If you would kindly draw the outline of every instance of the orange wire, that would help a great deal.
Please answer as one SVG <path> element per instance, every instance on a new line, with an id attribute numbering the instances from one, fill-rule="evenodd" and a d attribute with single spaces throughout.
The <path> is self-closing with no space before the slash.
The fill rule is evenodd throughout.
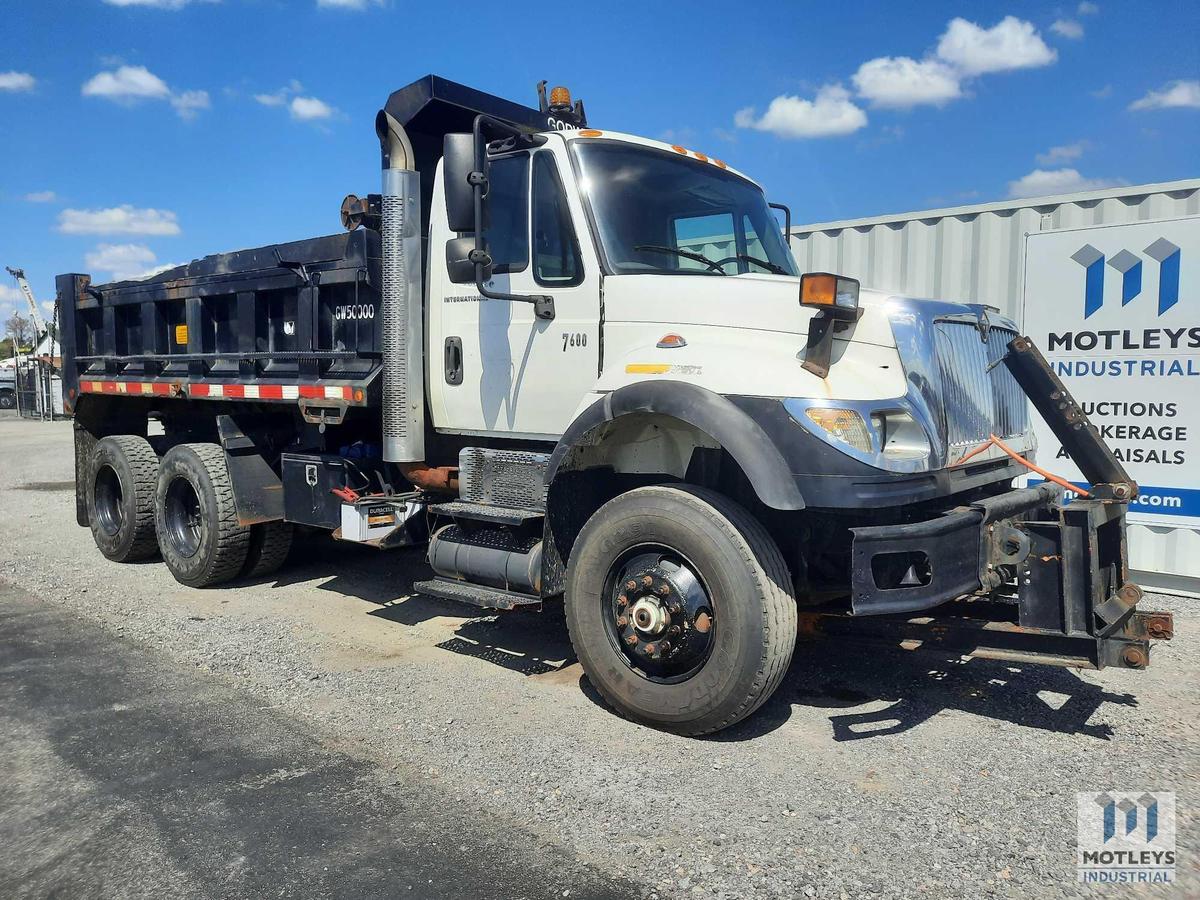
<path id="1" fill-rule="evenodd" d="M 999 438 L 992 434 L 988 440 L 953 463 L 951 467 L 960 465 L 994 445 L 1013 459 L 1049 481 L 1086 497 L 1091 496 L 1089 491 L 1047 471 L 1026 459 L 1002 442 Z"/>

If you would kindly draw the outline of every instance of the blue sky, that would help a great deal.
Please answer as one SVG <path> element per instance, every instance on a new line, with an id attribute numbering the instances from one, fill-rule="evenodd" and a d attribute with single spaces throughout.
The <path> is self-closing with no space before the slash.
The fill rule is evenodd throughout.
<path id="1" fill-rule="evenodd" d="M 335 232 L 341 196 L 378 190 L 378 149 L 372 119 L 390 91 L 431 72 L 531 105 L 538 79 L 567 85 L 586 102 L 592 125 L 668 139 L 725 159 L 757 179 L 803 223 L 1129 183 L 1162 182 L 1200 175 L 1200 2 L 943 3 L 655 3 L 423 4 L 396 0 L 4 0 L 5 39 L 0 47 L 0 114 L 7 126 L 0 148 L 0 265 L 23 265 L 40 300 L 51 300 L 55 273 L 90 270 L 101 281 L 220 251 Z M 10 278 L 0 278 L 0 323 L 18 300 Z"/>

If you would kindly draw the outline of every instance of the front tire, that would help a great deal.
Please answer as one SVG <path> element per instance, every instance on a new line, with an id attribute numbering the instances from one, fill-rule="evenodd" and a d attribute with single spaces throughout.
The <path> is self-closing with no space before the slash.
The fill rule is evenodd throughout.
<path id="1" fill-rule="evenodd" d="M 217 444 L 193 443 L 174 446 L 164 457 L 160 467 L 156 496 L 156 515 L 159 545 L 165 562 L 178 582 L 193 587 L 205 587 L 226 581 L 238 575 L 246 561 L 251 528 L 238 524 L 231 481 L 227 470 L 224 452 Z"/>
<path id="2" fill-rule="evenodd" d="M 590 682 L 617 711 L 633 721 L 680 734 L 700 735 L 722 730 L 751 714 L 777 689 L 789 665 L 796 640 L 797 610 L 790 576 L 779 549 L 764 527 L 741 506 L 713 490 L 685 485 L 642 487 L 620 495 L 599 509 L 586 523 L 571 552 L 566 585 L 566 616 L 572 644 Z"/>
<path id="3" fill-rule="evenodd" d="M 135 434 L 104 437 L 96 444 L 89 469 L 90 476 L 86 494 L 88 520 L 96 545 L 107 559 L 119 562 L 130 562 L 153 557 L 158 551 L 155 523 L 155 487 L 159 460 L 148 440 Z"/>

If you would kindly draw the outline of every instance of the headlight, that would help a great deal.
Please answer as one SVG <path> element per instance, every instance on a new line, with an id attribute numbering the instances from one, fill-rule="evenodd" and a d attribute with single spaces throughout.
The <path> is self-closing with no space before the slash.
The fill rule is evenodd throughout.
<path id="1" fill-rule="evenodd" d="M 870 453 L 873 449 L 872 441 L 865 422 L 861 415 L 855 410 L 839 408 L 812 407 L 805 410 L 806 417 L 834 438 L 863 453 Z"/>
<path id="2" fill-rule="evenodd" d="M 797 399 L 784 399 L 783 405 L 794 420 L 812 434 L 840 451 L 873 467 L 896 472 L 927 472 L 933 461 L 933 450 L 927 429 L 904 400 L 850 402 L 845 406 L 825 405 L 828 401 Z"/>

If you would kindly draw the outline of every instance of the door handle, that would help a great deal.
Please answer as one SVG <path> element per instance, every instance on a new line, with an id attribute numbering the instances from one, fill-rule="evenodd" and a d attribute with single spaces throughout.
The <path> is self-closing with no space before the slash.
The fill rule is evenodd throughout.
<path id="1" fill-rule="evenodd" d="M 461 338 L 456 336 L 445 338 L 444 353 L 445 382 L 450 385 L 461 385 L 463 380 L 463 354 Z"/>

